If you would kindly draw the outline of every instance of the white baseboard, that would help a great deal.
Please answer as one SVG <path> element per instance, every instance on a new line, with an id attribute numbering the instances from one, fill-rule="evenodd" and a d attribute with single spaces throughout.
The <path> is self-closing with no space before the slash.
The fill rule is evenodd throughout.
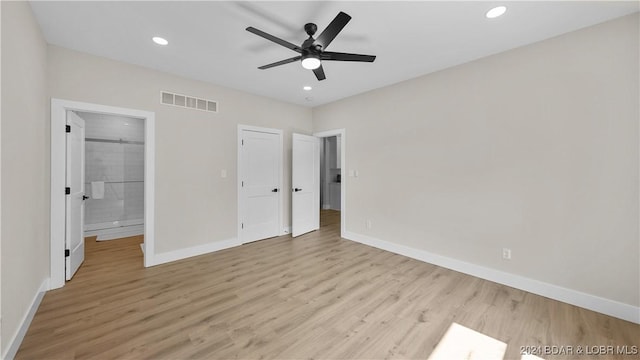
<path id="1" fill-rule="evenodd" d="M 149 266 L 153 266 L 162 264 L 187 258 L 205 254 L 229 248 L 242 245 L 235 237 L 231 239 L 223 240 L 197 246 L 177 250 L 153 255 L 151 263 Z"/>
<path id="2" fill-rule="evenodd" d="M 35 295 L 27 312 L 24 316 L 17 331 L 9 342 L 9 345 L 6 352 L 0 357 L 5 360 L 13 360 L 26 334 L 36 312 L 47 290 L 49 290 L 49 280 L 47 277 L 43 282 Z"/>
<path id="3" fill-rule="evenodd" d="M 329 204 L 323 204 L 322 207 L 323 210 L 331 209 L 331 205 Z"/>
<path id="4" fill-rule="evenodd" d="M 459 260 L 435 254 L 422 250 L 374 238 L 360 234 L 347 231 L 342 236 L 347 239 L 432 264 L 522 290 L 563 302 L 625 320 L 640 324 L 640 307 L 638 307 L 574 290 L 517 275 L 466 262 Z"/>
<path id="5" fill-rule="evenodd" d="M 291 228 L 290 226 L 288 227 L 284 227 L 282 233 L 279 235 L 283 236 L 281 235 L 287 235 L 291 233 Z"/>

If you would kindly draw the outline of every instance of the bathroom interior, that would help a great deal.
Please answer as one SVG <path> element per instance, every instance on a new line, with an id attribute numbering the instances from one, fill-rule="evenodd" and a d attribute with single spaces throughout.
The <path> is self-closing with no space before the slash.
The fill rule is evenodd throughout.
<path id="1" fill-rule="evenodd" d="M 143 119 L 93 113 L 76 112 L 85 122 L 85 192 L 88 197 L 85 203 L 84 230 L 84 238 L 96 236 L 98 241 L 111 240 L 144 234 L 144 151 L 145 125 Z"/>

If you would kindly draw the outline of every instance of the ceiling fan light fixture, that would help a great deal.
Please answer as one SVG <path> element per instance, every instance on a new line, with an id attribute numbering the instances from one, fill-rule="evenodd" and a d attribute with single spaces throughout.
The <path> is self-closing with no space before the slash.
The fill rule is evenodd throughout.
<path id="1" fill-rule="evenodd" d="M 157 36 L 152 38 L 153 42 L 159 45 L 164 46 L 168 45 L 168 41 L 165 39 L 161 37 L 157 37 Z"/>
<path id="2" fill-rule="evenodd" d="M 498 6 L 491 9 L 487 12 L 485 16 L 490 19 L 496 18 L 503 15 L 506 11 L 506 7 L 504 6 Z"/>
<path id="3" fill-rule="evenodd" d="M 321 63 L 320 59 L 316 56 L 312 55 L 307 55 L 307 56 L 303 58 L 301 63 L 302 63 L 303 68 L 311 70 L 314 70 L 320 67 Z"/>

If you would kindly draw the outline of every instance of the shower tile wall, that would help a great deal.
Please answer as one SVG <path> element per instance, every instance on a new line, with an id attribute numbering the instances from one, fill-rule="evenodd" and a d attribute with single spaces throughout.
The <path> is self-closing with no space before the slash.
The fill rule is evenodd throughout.
<path id="1" fill-rule="evenodd" d="M 90 198 L 86 201 L 85 214 L 85 229 L 96 229 L 118 227 L 127 224 L 141 224 L 144 216 L 144 121 L 140 119 L 125 118 L 107 115 L 84 113 L 78 113 L 85 121 L 85 183 L 85 191 Z M 104 199 L 95 199 L 91 198 L 92 191 L 91 186 L 91 181 L 105 181 Z M 94 141 L 95 139 L 104 140 L 112 140 L 135 141 L 135 144 Z"/>

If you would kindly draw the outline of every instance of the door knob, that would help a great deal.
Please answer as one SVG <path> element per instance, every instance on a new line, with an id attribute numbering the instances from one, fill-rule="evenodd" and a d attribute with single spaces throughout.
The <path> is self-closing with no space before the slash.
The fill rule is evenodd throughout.
<path id="1" fill-rule="evenodd" d="M 85 195 L 83 195 L 82 197 L 82 201 L 83 200 L 89 199 L 89 197 Z"/>
<path id="2" fill-rule="evenodd" d="M 303 190 L 299 188 L 294 188 L 294 192 L 298 192 Z"/>
<path id="3" fill-rule="evenodd" d="M 275 193 L 276 192 L 278 192 L 278 188 L 275 188 L 271 191 Z"/>

